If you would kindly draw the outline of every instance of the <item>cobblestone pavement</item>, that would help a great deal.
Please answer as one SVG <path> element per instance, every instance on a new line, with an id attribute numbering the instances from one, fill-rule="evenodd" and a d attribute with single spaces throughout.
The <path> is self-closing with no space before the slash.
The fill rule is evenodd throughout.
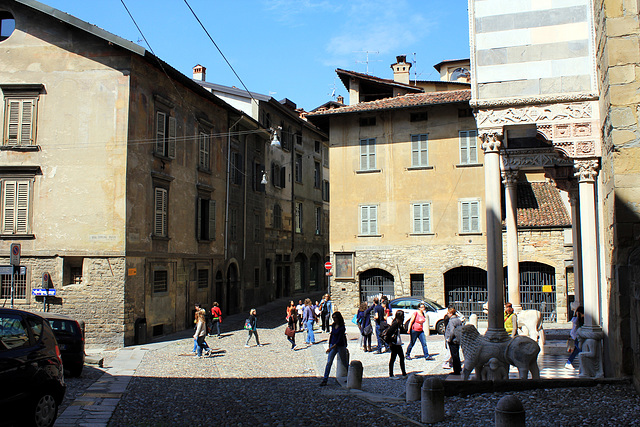
<path id="1" fill-rule="evenodd" d="M 404 403 L 405 381 L 388 379 L 388 353 L 377 355 L 361 352 L 357 340 L 357 329 L 348 325 L 350 359 L 361 360 L 365 368 L 362 392 L 349 392 L 332 379 L 327 387 L 318 387 L 325 366 L 328 334 L 316 334 L 317 345 L 305 347 L 303 332 L 295 336 L 300 349 L 292 352 L 284 334 L 284 301 L 278 301 L 258 310 L 258 327 L 261 347 L 256 346 L 253 337 L 249 348 L 245 347 L 247 332 L 242 330 L 245 314 L 228 317 L 223 324 L 223 338 L 208 337 L 207 341 L 214 352 L 213 357 L 193 358 L 191 330 L 167 341 L 120 350 L 119 355 L 108 354 L 105 360 L 106 373 L 83 394 L 80 386 L 75 392 L 76 398 L 62 415 L 57 425 L 104 425 L 115 426 L 232 425 L 360 425 L 375 426 L 420 424 L 421 402 Z M 524 405 L 528 425 L 639 425 L 640 399 L 630 384 L 618 384 L 594 387 L 538 390 L 514 393 Z M 503 393 L 487 393 L 463 397 L 446 397 L 444 426 L 482 426 L 493 424 L 495 406 Z M 448 355 L 441 336 L 429 336 L 427 340 L 430 353 L 436 356 L 436 361 L 424 361 L 419 344 L 411 353 L 418 358 L 406 361 L 408 372 L 445 377 L 450 371 L 441 368 Z M 136 367 L 128 371 L 112 372 L 109 363 L 120 366 L 123 358 L 129 361 L 129 354 L 139 357 Z M 562 368 L 558 372 L 571 376 L 577 375 Z M 394 372 L 400 375 L 400 367 L 397 361 Z M 104 388 L 109 386 L 121 388 L 115 391 Z M 564 357 L 558 357 L 558 363 L 564 365 Z"/>

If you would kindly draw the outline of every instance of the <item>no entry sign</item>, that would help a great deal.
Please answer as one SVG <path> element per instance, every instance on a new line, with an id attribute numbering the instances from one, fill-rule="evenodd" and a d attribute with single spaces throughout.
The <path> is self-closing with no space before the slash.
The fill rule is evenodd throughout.
<path id="1" fill-rule="evenodd" d="M 332 267 L 332 263 L 330 262 L 326 262 L 324 265 L 325 269 L 330 270 Z"/>

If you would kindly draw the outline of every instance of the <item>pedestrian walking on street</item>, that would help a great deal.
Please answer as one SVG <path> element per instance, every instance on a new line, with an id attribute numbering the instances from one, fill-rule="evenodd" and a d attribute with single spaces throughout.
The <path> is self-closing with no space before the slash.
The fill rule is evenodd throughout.
<path id="1" fill-rule="evenodd" d="M 570 332 L 570 336 L 574 341 L 574 347 L 565 365 L 565 368 L 570 369 L 574 369 L 572 362 L 581 351 L 580 344 L 578 339 L 577 330 L 584 325 L 584 310 L 582 306 L 577 307 L 571 320 L 572 324 L 572 328 Z"/>
<path id="2" fill-rule="evenodd" d="M 331 368 L 336 355 L 339 354 L 341 363 L 345 363 L 347 359 L 347 345 L 346 328 L 344 320 L 340 312 L 336 311 L 332 317 L 333 323 L 331 327 L 331 331 L 329 341 L 329 348 L 325 351 L 328 353 L 328 357 L 323 379 L 319 386 L 326 386 L 331 369 Z"/>
<path id="3" fill-rule="evenodd" d="M 289 304 L 286 308 L 286 320 L 288 321 L 291 315 L 297 313 L 296 305 L 295 304 L 293 300 L 291 300 Z M 297 328 L 297 324 L 296 327 L 293 329 L 296 330 Z"/>
<path id="4" fill-rule="evenodd" d="M 313 329 L 315 314 L 313 310 L 312 303 L 308 297 L 305 301 L 305 307 L 303 313 L 303 323 L 307 331 L 307 335 L 305 341 L 308 344 L 315 344 L 315 338 Z"/>
<path id="5" fill-rule="evenodd" d="M 382 348 L 388 349 L 388 344 L 384 342 L 381 336 L 381 332 L 384 324 L 386 324 L 385 316 L 385 312 L 377 297 L 375 297 L 373 301 L 373 306 L 372 310 L 374 318 L 375 325 L 375 329 L 377 340 L 377 351 L 373 354 L 378 354 L 382 353 Z"/>
<path id="6" fill-rule="evenodd" d="M 211 334 L 213 334 L 214 328 L 214 326 L 217 331 L 217 338 L 221 338 L 221 329 L 220 325 L 222 321 L 222 314 L 218 302 L 214 302 L 211 311 L 212 317 Z"/>
<path id="7" fill-rule="evenodd" d="M 301 331 L 304 330 L 303 325 L 303 314 L 305 306 L 302 300 L 299 300 L 299 304 L 296 307 L 298 313 L 299 329 L 297 329 Z"/>
<path id="8" fill-rule="evenodd" d="M 449 320 L 445 332 L 445 339 L 449 348 L 451 356 L 453 372 L 454 375 L 460 375 L 462 370 L 460 357 L 459 353 L 460 345 L 458 334 L 455 332 L 462 327 L 462 320 L 458 317 L 456 309 L 451 306 L 448 309 Z"/>
<path id="9" fill-rule="evenodd" d="M 194 332 L 197 328 L 198 318 L 198 314 L 201 308 L 199 303 L 195 303 L 194 308 L 195 309 L 194 316 Z M 194 343 L 192 352 L 196 355 L 198 347 L 197 339 L 194 335 Z"/>
<path id="10" fill-rule="evenodd" d="M 250 328 L 248 330 L 248 337 L 246 342 L 245 347 L 249 347 L 249 341 L 254 334 L 257 346 L 262 347 L 262 344 L 260 344 L 257 329 L 257 313 L 255 308 L 252 308 L 249 313 L 250 315 L 248 320 Z"/>
<path id="11" fill-rule="evenodd" d="M 333 311 L 333 307 L 330 295 L 329 294 L 325 294 L 321 303 L 321 327 L 323 332 L 330 332 L 330 321 L 332 317 Z"/>
<path id="12" fill-rule="evenodd" d="M 373 329 L 372 330 L 370 311 L 368 307 L 366 302 L 361 302 L 359 310 L 357 314 L 357 320 L 361 335 L 363 351 L 367 352 L 371 352 L 371 337 Z"/>
<path id="13" fill-rule="evenodd" d="M 289 315 L 288 319 L 287 327 L 285 330 L 285 334 L 287 338 L 291 344 L 291 350 L 294 350 L 296 346 L 295 335 L 296 328 L 297 322 L 297 311 L 295 310 Z M 295 304 L 294 307 L 295 309 Z"/>
<path id="14" fill-rule="evenodd" d="M 196 314 L 197 323 L 196 324 L 196 331 L 194 335 L 197 345 L 197 351 L 196 358 L 201 358 L 204 350 L 206 350 L 207 354 L 209 353 L 209 348 L 205 340 L 207 332 L 205 317 L 206 319 L 206 312 L 204 309 L 200 309 Z"/>
<path id="15" fill-rule="evenodd" d="M 394 318 L 387 332 L 388 342 L 390 345 L 390 352 L 391 352 L 389 364 L 389 377 L 393 379 L 400 378 L 398 377 L 394 377 L 393 370 L 396 358 L 399 357 L 399 360 L 402 374 L 402 378 L 406 378 L 407 374 L 406 371 L 403 351 L 402 346 L 401 333 L 407 333 L 407 331 L 404 327 L 404 314 L 403 310 L 397 310 Z"/>
<path id="16" fill-rule="evenodd" d="M 426 308 L 425 303 L 421 302 L 418 310 L 412 316 L 409 323 L 408 328 L 410 332 L 410 343 L 407 349 L 406 357 L 407 361 L 411 359 L 411 352 L 417 340 L 419 340 L 422 347 L 425 360 L 435 360 L 429 353 L 426 341 L 425 332 L 425 328 L 429 328 L 428 316 L 426 312 Z"/>

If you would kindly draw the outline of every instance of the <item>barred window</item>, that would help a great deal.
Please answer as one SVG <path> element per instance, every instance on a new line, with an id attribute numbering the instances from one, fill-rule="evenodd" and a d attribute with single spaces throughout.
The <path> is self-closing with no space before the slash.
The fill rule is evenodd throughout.
<path id="1" fill-rule="evenodd" d="M 16 276 L 14 284 L 14 299 L 26 299 L 27 291 L 26 268 L 20 268 L 20 273 Z M 2 274 L 0 277 L 0 298 L 6 299 L 11 297 L 11 274 Z"/>
<path id="2" fill-rule="evenodd" d="M 155 293 L 168 292 L 168 274 L 167 270 L 155 270 L 153 273 L 153 292 Z"/>
<path id="3" fill-rule="evenodd" d="M 207 269 L 198 269 L 197 272 L 197 284 L 198 288 L 208 288 L 209 284 L 209 270 Z"/>

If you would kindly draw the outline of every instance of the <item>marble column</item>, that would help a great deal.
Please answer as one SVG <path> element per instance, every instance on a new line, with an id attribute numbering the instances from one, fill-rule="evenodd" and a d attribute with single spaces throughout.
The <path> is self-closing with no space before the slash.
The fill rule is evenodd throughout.
<path id="1" fill-rule="evenodd" d="M 583 288 L 584 326 L 579 330 L 578 337 L 587 349 L 580 354 L 580 376 L 589 377 L 603 377 L 602 352 L 602 343 L 603 334 L 600 324 L 600 299 L 598 269 L 598 253 L 596 241 L 596 217 L 595 184 L 599 163 L 597 159 L 589 160 L 576 160 L 574 164 L 576 177 L 578 181 L 581 241 L 582 277 Z"/>
<path id="2" fill-rule="evenodd" d="M 519 261 L 518 242 L 517 217 L 517 194 L 518 170 L 507 170 L 502 172 L 502 181 L 505 187 L 506 228 L 507 240 L 507 272 L 508 300 L 511 302 L 516 313 L 522 311 L 520 295 Z"/>
<path id="3" fill-rule="evenodd" d="M 581 306 L 583 302 L 582 287 L 582 266 L 580 236 L 581 225 L 580 220 L 579 209 L 578 190 L 576 189 L 568 192 L 571 207 L 572 227 L 573 264 L 574 286 L 574 301 Z"/>
<path id="4" fill-rule="evenodd" d="M 485 206 L 487 249 L 487 276 L 488 298 L 488 328 L 485 336 L 491 341 L 502 341 L 510 339 L 504 328 L 504 301 L 503 297 L 504 281 L 501 212 L 501 190 L 500 153 L 502 134 L 502 129 L 488 129 L 481 131 L 482 145 L 484 153 L 485 185 Z"/>

